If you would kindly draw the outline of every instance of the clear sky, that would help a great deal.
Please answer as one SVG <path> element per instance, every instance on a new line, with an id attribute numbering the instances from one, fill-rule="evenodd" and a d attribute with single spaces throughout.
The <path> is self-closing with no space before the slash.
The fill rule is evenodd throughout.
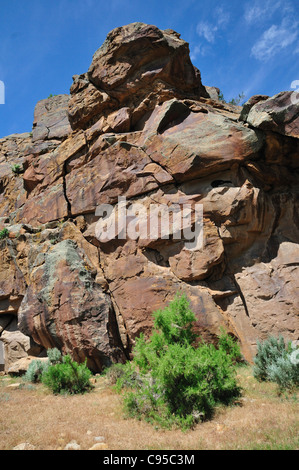
<path id="1" fill-rule="evenodd" d="M 281 91 L 290 90 L 292 82 L 299 79 L 299 0 L 104 0 L 0 0 L 0 79 L 5 85 L 5 104 L 0 104 L 0 137 L 12 134 L 31 131 L 34 108 L 37 102 L 53 94 L 69 93 L 73 75 L 86 72 L 91 62 L 94 53 L 104 41 L 107 33 L 114 28 L 136 21 L 153 24 L 162 29 L 170 28 L 176 30 L 189 43 L 192 62 L 201 70 L 203 84 L 220 87 L 227 101 L 243 92 L 247 98 L 255 94 L 266 94 L 271 96 Z"/>

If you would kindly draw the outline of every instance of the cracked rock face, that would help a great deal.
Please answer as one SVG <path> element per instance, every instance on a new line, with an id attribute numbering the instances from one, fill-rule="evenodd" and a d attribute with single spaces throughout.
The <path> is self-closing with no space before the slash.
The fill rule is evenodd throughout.
<path id="1" fill-rule="evenodd" d="M 240 340 L 244 357 L 250 361 L 255 353 L 257 340 L 281 333 L 287 340 L 299 340 L 299 204 L 298 189 L 299 155 L 298 124 L 299 106 L 287 91 L 270 98 L 260 95 L 253 97 L 241 108 L 217 101 L 217 90 L 202 85 L 200 74 L 190 61 L 188 45 L 176 32 L 141 23 L 135 23 L 112 31 L 95 55 L 86 74 L 74 76 L 70 94 L 51 97 L 38 103 L 35 110 L 32 134 L 13 135 L 0 140 L 0 229 L 7 228 L 9 237 L 0 241 L 1 264 L 0 279 L 0 338 L 5 344 L 9 364 L 26 355 L 40 354 L 43 348 L 57 347 L 79 361 L 87 360 L 90 367 L 97 372 L 112 362 L 123 361 L 130 356 L 136 335 L 151 332 L 153 311 L 164 307 L 179 292 L 186 292 L 196 316 L 198 332 L 209 341 L 214 341 L 222 326 Z M 181 227 L 164 225 L 153 238 L 140 236 L 150 220 L 150 209 L 157 204 L 161 210 L 160 219 L 167 220 L 169 206 L 179 208 L 186 204 L 203 206 L 203 247 L 191 248 L 179 234 Z M 128 212 L 118 220 L 127 229 L 126 237 L 99 239 L 96 230 L 99 217 L 95 210 L 104 203 L 112 205 L 111 217 L 119 213 L 118 197 L 126 198 L 127 210 L 133 202 L 144 216 L 134 225 L 134 214 Z M 194 229 L 194 219 L 185 218 L 184 229 Z M 18 346 L 9 348 L 9 339 L 19 334 Z M 22 174 L 15 174 L 11 167 L 21 163 Z"/>

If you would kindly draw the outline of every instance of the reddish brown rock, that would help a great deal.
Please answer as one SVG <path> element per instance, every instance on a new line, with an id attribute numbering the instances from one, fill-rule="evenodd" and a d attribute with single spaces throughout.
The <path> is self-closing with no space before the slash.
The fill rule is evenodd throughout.
<path id="1" fill-rule="evenodd" d="M 122 360 L 124 356 L 117 341 L 116 324 L 112 307 L 109 298 L 96 283 L 89 266 L 74 242 L 70 240 L 65 240 L 54 246 L 44 258 L 44 263 L 33 269 L 30 275 L 30 283 L 19 312 L 19 328 L 25 334 L 29 334 L 37 344 L 41 344 L 46 348 L 57 347 L 62 350 L 65 354 L 70 353 L 75 360 L 82 361 L 87 358 L 89 367 L 98 370 L 116 360 Z"/>
<path id="2" fill-rule="evenodd" d="M 299 138 L 299 102 L 296 92 L 282 92 L 272 97 L 261 101 L 252 106 L 245 120 L 253 127 L 261 129 L 268 130 L 293 137 Z"/>
<path id="3" fill-rule="evenodd" d="M 236 163 L 241 164 L 250 159 L 255 159 L 263 147 L 264 137 L 260 132 L 249 129 L 217 113 L 196 113 L 192 112 L 184 119 L 184 114 L 163 128 L 160 127 L 164 117 L 164 109 L 170 104 L 166 103 L 160 109 L 158 108 L 153 112 L 161 115 L 155 119 L 161 122 L 156 133 L 145 138 L 144 147 L 151 159 L 163 166 L 177 181 L 181 181 L 204 176 L 208 174 L 226 170 Z"/>
<path id="4" fill-rule="evenodd" d="M 23 171 L 26 159 L 30 151 L 30 147 L 32 140 L 30 135 L 28 132 L 27 134 L 13 135 L 0 139 L 0 217 L 5 217 L 18 209 L 23 204 L 26 197 L 26 193 L 23 187 L 23 184 L 21 172 Z M 16 167 L 20 169 L 20 173 L 12 171 Z"/>
<path id="5" fill-rule="evenodd" d="M 119 116 L 119 108 L 134 110 L 133 126 L 145 114 L 153 109 L 155 105 L 175 96 L 182 97 L 190 97 L 209 96 L 202 85 L 199 71 L 194 68 L 189 57 L 189 48 L 187 43 L 181 39 L 179 34 L 171 30 L 160 31 L 156 26 L 140 23 L 133 23 L 110 32 L 101 48 L 94 55 L 93 60 L 87 74 L 74 77 L 74 82 L 71 88 L 71 99 L 69 105 L 69 116 L 73 129 L 90 126 L 96 117 L 107 116 L 116 109 Z M 117 120 L 121 119 L 122 125 L 113 128 L 117 132 L 129 129 L 130 121 L 118 116 Z M 115 121 L 114 117 L 109 120 Z"/>
<path id="6" fill-rule="evenodd" d="M 180 95 L 188 93 L 199 96 L 202 89 L 200 77 L 196 72 L 190 60 L 188 44 L 180 38 L 180 35 L 172 30 L 161 31 L 155 26 L 142 23 L 134 23 L 123 27 L 117 28 L 109 33 L 104 44 L 94 55 L 93 60 L 88 72 L 88 77 L 92 83 L 116 97 L 123 102 L 127 95 L 131 98 L 143 89 L 141 94 L 145 95 L 144 88 L 150 84 L 152 94 L 155 90 L 155 83 L 158 81 L 166 87 L 174 87 Z"/>
<path id="7" fill-rule="evenodd" d="M 82 214 L 90 212 L 94 213 L 98 205 L 117 202 L 118 196 L 124 196 L 128 198 L 148 192 L 157 188 L 160 183 L 172 182 L 171 176 L 161 168 L 156 166 L 150 168 L 151 160 L 141 148 L 122 142 L 116 143 L 106 150 L 100 153 L 87 164 L 72 172 L 66 176 L 66 192 L 68 200 L 71 206 L 72 215 Z M 78 181 L 80 181 L 80 185 L 78 188 Z"/>
<path id="8" fill-rule="evenodd" d="M 17 255 L 14 244 L 11 240 L 8 239 L 4 240 L 0 240 L 0 263 L 1 267 L 0 274 L 0 315 L 7 314 L 12 314 L 17 315 L 18 309 L 26 290 L 26 283 L 22 272 L 19 267 L 16 259 Z"/>
<path id="9" fill-rule="evenodd" d="M 68 204 L 64 192 L 64 183 L 62 178 L 59 178 L 55 184 L 46 188 L 43 192 L 28 199 L 17 214 L 17 221 L 39 225 L 51 221 L 59 220 L 68 216 Z"/>
<path id="10" fill-rule="evenodd" d="M 258 339 L 264 339 L 269 334 L 283 334 L 287 340 L 298 340 L 298 267 L 299 227 L 298 170 L 299 166 L 298 105 L 289 91 L 270 97 L 259 95 L 252 97 L 242 109 L 219 101 L 218 90 L 202 86 L 200 73 L 190 62 L 188 44 L 173 30 L 160 31 L 156 26 L 134 23 L 112 31 L 94 57 L 87 73 L 73 78 L 70 94 L 43 100 L 36 105 L 32 140 L 30 135 L 11 136 L 0 140 L 0 230 L 7 227 L 10 237 L 1 241 L 0 308 L 2 335 L 14 360 L 22 356 L 19 346 L 17 356 L 12 355 L 15 335 L 10 334 L 6 317 L 18 319 L 21 331 L 42 348 L 58 347 L 80 361 L 86 359 L 94 370 L 129 356 L 136 337 L 142 332 L 151 333 L 153 311 L 164 307 L 179 292 L 186 293 L 196 314 L 198 331 L 205 339 L 214 341 L 222 326 L 239 339 L 245 359 L 252 360 Z M 105 220 L 106 225 L 119 215 L 119 226 L 113 236 L 99 240 L 100 205 L 113 204 L 112 212 Z M 195 207 L 198 203 L 203 209 L 203 246 L 190 248 L 185 230 L 191 233 L 197 223 Z M 127 214 L 123 214 L 117 205 L 119 196 L 126 197 Z M 176 218 L 186 204 L 191 208 L 190 217 Z M 157 205 L 160 214 L 157 220 L 149 210 Z M 14 164 L 21 164 L 21 174 L 11 171 Z M 155 221 L 154 232 L 148 233 L 148 226 Z M 118 239 L 125 227 L 127 236 Z"/>
<path id="11" fill-rule="evenodd" d="M 33 142 L 55 139 L 63 139 L 69 134 L 71 130 L 68 119 L 67 110 L 69 95 L 57 95 L 40 101 L 35 108 L 33 127 Z"/>
<path id="12" fill-rule="evenodd" d="M 86 126 L 86 124 L 95 119 L 96 116 L 101 116 L 103 113 L 112 109 L 116 109 L 117 103 L 115 100 L 108 96 L 108 94 L 98 89 L 84 77 L 84 78 L 76 76 L 74 77 L 74 82 L 71 88 L 71 98 L 69 102 L 68 113 L 70 123 L 73 129 L 79 129 Z"/>

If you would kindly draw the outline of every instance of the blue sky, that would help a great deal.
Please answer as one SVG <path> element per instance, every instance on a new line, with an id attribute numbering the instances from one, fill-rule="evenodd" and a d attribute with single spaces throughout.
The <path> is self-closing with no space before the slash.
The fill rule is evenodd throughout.
<path id="1" fill-rule="evenodd" d="M 244 91 L 246 98 L 258 93 L 272 95 L 284 90 L 290 90 L 292 82 L 299 79 L 299 25 L 298 0 L 140 0 L 9 0 L 0 0 L 0 79 L 5 85 L 5 104 L 0 104 L 0 137 L 16 133 L 31 131 L 34 108 L 38 101 L 52 94 L 69 93 L 73 75 L 86 72 L 91 62 L 93 53 L 100 47 L 109 31 L 116 27 L 137 21 L 153 24 L 162 29 L 171 28 L 180 33 L 182 38 L 189 42 L 192 61 L 201 71 L 203 84 L 211 86 L 219 86 L 227 101 Z"/>

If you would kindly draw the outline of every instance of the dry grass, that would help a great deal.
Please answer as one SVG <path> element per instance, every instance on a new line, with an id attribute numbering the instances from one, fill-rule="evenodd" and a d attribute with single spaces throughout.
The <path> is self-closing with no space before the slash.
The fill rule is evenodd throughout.
<path id="1" fill-rule="evenodd" d="M 285 449 L 299 449 L 299 431 L 298 396 L 279 397 L 273 384 L 266 383 L 260 384 L 252 376 L 250 367 L 239 368 L 239 379 L 244 391 L 244 395 L 239 406 L 219 409 L 212 421 L 199 424 L 194 430 L 183 433 L 177 430 L 160 430 L 147 423 L 129 419 L 124 419 L 121 398 L 108 385 L 104 377 L 97 377 L 96 387 L 91 393 L 75 396 L 55 396 L 41 385 L 33 386 L 23 385 L 13 388 L 7 386 L 21 380 L 0 377 L 0 450 L 9 450 L 21 443 L 28 442 L 40 450 L 62 450 L 69 441 L 76 440 L 83 451 L 95 445 L 95 436 L 103 436 L 110 450 L 188 450 Z"/>

